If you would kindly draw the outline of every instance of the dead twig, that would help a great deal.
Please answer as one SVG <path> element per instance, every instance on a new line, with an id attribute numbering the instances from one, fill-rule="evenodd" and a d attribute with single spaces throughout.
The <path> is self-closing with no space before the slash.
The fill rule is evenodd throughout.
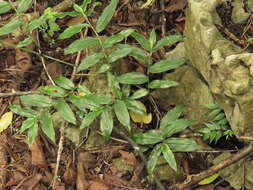
<path id="1" fill-rule="evenodd" d="M 12 92 L 0 93 L 0 98 L 4 97 L 15 96 L 19 96 L 31 94 L 41 94 L 41 92 L 37 91 L 18 91 L 16 92 Z"/>
<path id="2" fill-rule="evenodd" d="M 177 190 L 183 190 L 192 186 L 193 185 L 194 185 L 200 181 L 210 176 L 227 167 L 233 164 L 243 158 L 244 158 L 253 152 L 253 143 L 250 143 L 249 145 L 237 153 L 230 157 L 232 158 L 225 160 L 220 163 L 215 165 L 204 171 L 198 174 L 190 175 L 187 178 L 184 182 L 180 184 L 176 184 L 170 187 L 170 189 Z"/>

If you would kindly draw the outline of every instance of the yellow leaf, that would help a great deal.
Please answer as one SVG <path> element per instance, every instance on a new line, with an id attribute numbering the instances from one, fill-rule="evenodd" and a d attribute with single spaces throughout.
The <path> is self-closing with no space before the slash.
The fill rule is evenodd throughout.
<path id="1" fill-rule="evenodd" d="M 88 94 L 84 92 L 83 92 L 78 92 L 79 97 L 80 96 L 84 96 Z"/>
<path id="2" fill-rule="evenodd" d="M 129 112 L 129 113 L 132 120 L 137 123 L 143 123 L 147 124 L 151 122 L 152 120 L 152 115 L 151 113 L 147 114 L 139 114 L 132 111 Z M 139 105 L 146 111 L 146 107 L 145 106 L 142 102 L 138 101 Z"/>
<path id="3" fill-rule="evenodd" d="M 156 0 L 147 0 L 141 7 L 141 9 L 147 8 L 153 5 L 155 1 Z"/>
<path id="4" fill-rule="evenodd" d="M 6 113 L 1 117 L 0 122 L 0 132 L 1 132 L 7 128 L 12 122 L 13 114 L 12 112 L 8 112 Z"/>
<path id="5" fill-rule="evenodd" d="M 202 185 L 206 185 L 211 183 L 216 179 L 218 179 L 216 178 L 220 176 L 218 175 L 220 174 L 217 173 L 213 174 L 213 175 L 202 180 L 197 184 Z"/>

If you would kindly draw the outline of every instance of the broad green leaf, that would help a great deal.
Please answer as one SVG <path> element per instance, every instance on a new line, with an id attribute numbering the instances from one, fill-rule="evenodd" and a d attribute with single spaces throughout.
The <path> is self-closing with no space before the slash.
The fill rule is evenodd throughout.
<path id="1" fill-rule="evenodd" d="M 130 73 L 126 73 L 121 75 L 117 77 L 118 82 L 124 84 L 142 84 L 147 82 L 148 81 L 148 77 L 145 75 L 139 72 L 128 72 Z"/>
<path id="2" fill-rule="evenodd" d="M 131 91 L 130 85 L 126 84 L 123 84 L 122 87 L 121 92 L 122 90 L 122 94 L 126 97 L 128 97 L 130 94 L 130 89 Z M 116 80 L 116 79 L 115 78 L 115 80 Z"/>
<path id="3" fill-rule="evenodd" d="M 76 40 L 70 44 L 64 52 L 65 54 L 69 54 L 77 52 L 85 49 L 89 47 L 98 45 L 99 44 L 99 40 L 97 38 L 87 37 L 85 38 L 81 38 L 77 40 Z"/>
<path id="4" fill-rule="evenodd" d="M 8 34 L 14 31 L 18 28 L 23 24 L 23 19 L 19 18 L 16 19 L 11 21 L 4 25 L 5 26 L 0 27 L 0 36 Z"/>
<path id="5" fill-rule="evenodd" d="M 74 88 L 75 86 L 73 82 L 69 79 L 65 77 L 61 76 L 62 77 L 59 77 L 55 79 L 55 83 L 59 86 L 65 89 L 70 90 Z"/>
<path id="6" fill-rule="evenodd" d="M 167 80 L 154 80 L 150 82 L 148 86 L 148 87 L 153 89 L 158 88 L 169 88 L 171 87 L 180 85 L 181 84 L 175 81 Z"/>
<path id="7" fill-rule="evenodd" d="M 38 28 L 46 22 L 46 15 L 44 15 L 40 17 L 31 21 L 28 25 L 27 28 L 28 31 L 31 31 Z"/>
<path id="8" fill-rule="evenodd" d="M 228 120 L 225 118 L 217 122 L 218 125 L 227 125 L 228 124 Z"/>
<path id="9" fill-rule="evenodd" d="M 171 136 L 176 133 L 178 133 L 182 131 L 188 127 L 192 122 L 191 120 L 183 119 L 179 119 L 175 121 L 174 121 L 163 128 L 163 134 L 164 138 L 170 137 Z"/>
<path id="10" fill-rule="evenodd" d="M 121 91 L 118 81 L 116 80 L 116 76 L 112 74 L 112 73 L 108 71 L 106 74 L 107 74 L 108 87 L 111 89 L 112 89 L 113 92 L 117 98 L 121 99 L 122 97 L 122 95 L 123 91 Z"/>
<path id="11" fill-rule="evenodd" d="M 169 165 L 173 170 L 177 171 L 177 164 L 173 153 L 170 148 L 167 144 L 163 143 L 162 146 L 162 152 L 165 159 Z"/>
<path id="12" fill-rule="evenodd" d="M 82 111 L 86 111 L 86 109 L 93 109 L 99 106 L 96 102 L 91 101 L 84 98 L 85 96 L 76 95 L 72 93 L 72 94 L 69 95 L 69 99 L 71 102 L 73 104 L 79 109 Z"/>
<path id="13" fill-rule="evenodd" d="M 33 125 L 28 129 L 28 134 L 27 132 L 28 138 L 28 145 L 31 146 L 35 140 L 35 139 L 38 134 L 38 124 L 36 120 Z"/>
<path id="14" fill-rule="evenodd" d="M 53 121 L 52 117 L 48 111 L 49 110 L 44 110 L 41 112 L 40 121 L 41 125 L 40 125 L 42 130 L 44 133 L 51 141 L 55 143 L 55 132 L 54 128 Z"/>
<path id="15" fill-rule="evenodd" d="M 144 109 L 142 105 L 140 105 L 139 101 L 134 100 L 130 99 L 125 99 L 124 101 L 128 109 L 136 113 L 141 114 L 147 114 L 145 108 Z"/>
<path id="16" fill-rule="evenodd" d="M 57 100 L 55 105 L 56 109 L 62 118 L 67 121 L 73 124 L 76 124 L 76 119 L 74 114 L 71 108 L 70 107 L 63 98 L 61 98 Z"/>
<path id="17" fill-rule="evenodd" d="M 84 27 L 88 27 L 90 25 L 86 24 L 78 23 L 80 24 L 77 24 L 70 26 L 63 31 L 58 37 L 59 40 L 69 38 L 74 35 L 80 32 L 81 32 Z"/>
<path id="18" fill-rule="evenodd" d="M 139 44 L 146 50 L 151 51 L 149 40 L 143 35 L 139 33 L 135 32 L 134 32 L 130 35 L 137 41 L 138 41 Z"/>
<path id="19" fill-rule="evenodd" d="M 33 0 L 21 0 L 21 1 L 18 6 L 17 11 L 18 13 L 22 13 L 26 12 L 29 8 Z"/>
<path id="20" fill-rule="evenodd" d="M 138 99 L 143 97 L 147 95 L 148 95 L 149 91 L 146 89 L 142 88 L 138 90 L 133 93 L 130 98 L 133 99 Z"/>
<path id="21" fill-rule="evenodd" d="M 146 52 L 141 49 L 137 47 L 126 44 L 117 44 L 117 47 L 120 48 L 128 48 L 132 49 L 131 53 L 129 53 L 129 56 L 131 56 L 135 58 L 137 60 L 141 62 L 146 63 L 149 61 L 149 58 Z"/>
<path id="22" fill-rule="evenodd" d="M 132 130 L 131 129 L 130 124 L 130 119 L 128 111 L 126 106 L 124 102 L 125 101 L 119 100 L 115 100 L 114 105 L 113 105 L 115 113 L 117 118 L 123 126 L 125 126 L 128 131 Z"/>
<path id="23" fill-rule="evenodd" d="M 193 139 L 185 138 L 169 138 L 165 140 L 164 143 L 169 144 L 167 145 L 171 148 L 170 149 L 177 151 L 192 151 L 201 150 L 202 148 L 201 146 L 196 143 Z"/>
<path id="24" fill-rule="evenodd" d="M 161 144 L 159 144 L 155 146 L 150 155 L 148 159 L 147 166 L 147 171 L 148 175 L 152 175 L 152 174 L 154 170 L 158 159 L 161 154 L 162 151 Z"/>
<path id="25" fill-rule="evenodd" d="M 83 13 L 84 12 L 83 8 L 75 3 L 73 3 L 73 7 L 76 12 Z"/>
<path id="26" fill-rule="evenodd" d="M 0 133 L 5 130 L 5 129 L 9 127 L 9 125 L 11 125 L 13 117 L 13 112 L 7 112 L 1 116 L 0 121 Z"/>
<path id="27" fill-rule="evenodd" d="M 200 185 L 206 185 L 211 183 L 219 177 L 219 174 L 217 173 L 214 174 L 204 179 L 197 183 Z"/>
<path id="28" fill-rule="evenodd" d="M 88 94 L 86 95 L 82 98 L 88 101 L 88 102 L 92 102 L 98 104 L 109 104 L 111 101 L 109 97 L 103 94 Z"/>
<path id="29" fill-rule="evenodd" d="M 98 109 L 98 110 L 90 112 L 86 115 L 82 121 L 81 126 L 80 124 L 80 129 L 82 129 L 90 125 L 96 118 L 97 117 L 100 115 L 103 110 L 104 109 Z"/>
<path id="30" fill-rule="evenodd" d="M 96 70 L 96 73 L 99 74 L 103 73 L 107 71 L 111 68 L 111 65 L 109 64 L 104 64 Z"/>
<path id="31" fill-rule="evenodd" d="M 0 14 L 6 13 L 7 12 L 12 9 L 12 7 L 10 3 L 5 1 L 1 1 L 0 4 Z"/>
<path id="32" fill-rule="evenodd" d="M 118 49 L 111 53 L 108 57 L 109 62 L 112 63 L 116 61 L 121 58 L 125 57 L 126 56 L 130 53 L 131 53 L 132 49 L 128 48 L 123 48 L 125 49 Z"/>
<path id="33" fill-rule="evenodd" d="M 179 58 L 171 58 L 163 60 L 162 60 L 156 63 L 149 68 L 149 72 L 152 73 L 159 73 L 174 69 L 184 64 L 185 63 L 185 59 Z"/>
<path id="34" fill-rule="evenodd" d="M 183 40 L 183 36 L 181 35 L 169 35 L 171 36 L 167 36 L 158 41 L 156 45 L 153 50 L 153 51 L 157 51 L 158 50 L 164 46 L 166 46 L 171 45 Z"/>
<path id="35" fill-rule="evenodd" d="M 132 28 L 123 30 L 120 32 L 114 35 L 107 38 L 106 39 L 103 44 L 104 46 L 104 48 L 108 48 L 112 46 L 116 43 L 120 42 L 126 38 L 134 32 L 134 29 L 130 29 Z"/>
<path id="36" fill-rule="evenodd" d="M 77 87 L 78 92 L 81 93 L 82 92 L 83 93 L 90 94 L 91 93 L 89 89 L 84 85 L 80 85 L 80 83 Z"/>
<path id="37" fill-rule="evenodd" d="M 26 130 L 34 126 L 36 122 L 36 118 L 29 118 L 24 121 L 23 122 L 19 131 L 19 133 L 22 133 Z"/>
<path id="38" fill-rule="evenodd" d="M 156 42 L 156 34 L 155 29 L 152 29 L 149 40 L 150 48 L 152 49 L 154 46 Z"/>
<path id="39" fill-rule="evenodd" d="M 33 38 L 31 37 L 29 37 L 25 39 L 17 44 L 16 47 L 19 48 L 24 47 L 28 45 L 33 42 Z"/>
<path id="40" fill-rule="evenodd" d="M 22 103 L 30 106 L 45 107 L 47 107 L 52 106 L 53 102 L 49 97 L 42 95 L 36 94 L 33 94 L 29 95 L 25 95 L 20 97 Z"/>
<path id="41" fill-rule="evenodd" d="M 219 108 L 219 105 L 216 103 L 212 103 L 214 104 L 204 104 L 203 106 L 209 109 L 213 109 L 211 110 Z"/>
<path id="42" fill-rule="evenodd" d="M 223 109 L 218 108 L 213 110 L 208 114 L 208 117 L 213 117 L 220 113 L 222 110 Z"/>
<path id="43" fill-rule="evenodd" d="M 221 113 L 219 114 L 212 119 L 212 121 L 218 121 L 225 118 L 225 114 L 223 113 Z"/>
<path id="44" fill-rule="evenodd" d="M 113 121 L 112 114 L 110 110 L 106 110 L 102 112 L 101 116 L 100 125 L 100 129 L 104 138 L 107 143 L 109 139 L 113 128 Z"/>
<path id="45" fill-rule="evenodd" d="M 161 131 L 157 130 L 150 130 L 144 133 L 137 133 L 132 136 L 134 137 L 132 137 L 137 144 L 145 145 L 146 144 L 153 144 L 163 141 L 163 139 L 164 139 Z"/>
<path id="46" fill-rule="evenodd" d="M 104 56 L 104 54 L 102 53 L 94 53 L 94 54 L 87 56 L 80 64 L 77 69 L 77 72 L 79 72 L 87 69 L 99 62 Z"/>
<path id="47" fill-rule="evenodd" d="M 181 105 L 179 106 L 177 106 L 166 113 L 161 120 L 160 125 L 160 129 L 163 130 L 165 129 L 165 127 L 178 119 L 182 113 L 182 112 L 185 107 L 186 106 Z"/>
<path id="48" fill-rule="evenodd" d="M 17 114 L 24 117 L 35 117 L 37 113 L 35 110 L 32 110 L 27 108 L 23 108 L 19 105 L 11 105 L 10 107 L 9 105 L 10 110 L 16 114 Z"/>
<path id="49" fill-rule="evenodd" d="M 47 85 L 49 86 L 43 86 L 39 87 L 38 91 L 39 89 L 39 91 L 44 93 L 50 96 L 57 97 L 64 97 L 66 94 L 65 90 L 60 87 L 51 85 Z"/>
<path id="50" fill-rule="evenodd" d="M 116 9 L 117 5 L 119 0 L 111 0 L 110 4 L 104 9 L 101 15 L 98 20 L 96 25 L 96 29 L 97 33 L 99 33 L 103 31 L 112 18 Z"/>

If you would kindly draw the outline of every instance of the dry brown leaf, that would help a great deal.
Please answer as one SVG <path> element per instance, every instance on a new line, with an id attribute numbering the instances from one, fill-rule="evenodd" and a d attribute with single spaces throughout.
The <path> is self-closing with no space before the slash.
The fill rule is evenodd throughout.
<path id="1" fill-rule="evenodd" d="M 52 78 L 53 79 L 57 78 L 58 77 L 63 75 L 63 68 L 61 64 L 57 62 L 50 62 L 52 63 L 48 63 L 46 66 L 47 69 L 49 74 Z"/>
<path id="2" fill-rule="evenodd" d="M 71 26 L 77 24 L 83 23 L 85 21 L 84 17 L 80 16 L 76 17 L 75 17 L 67 21 L 66 25 L 69 26 Z"/>
<path id="3" fill-rule="evenodd" d="M 171 4 L 166 7 L 168 8 L 165 8 L 165 11 L 171 13 L 176 11 L 183 10 L 187 4 L 187 1 L 185 0 L 171 0 L 170 3 Z"/>
<path id="4" fill-rule="evenodd" d="M 104 179 L 107 184 L 110 184 L 116 186 L 127 186 L 129 182 L 124 180 L 117 176 L 113 175 L 104 175 Z"/>
<path id="5" fill-rule="evenodd" d="M 194 190 L 214 190 L 215 188 L 216 187 L 212 184 L 207 184 L 209 185 L 205 185 L 197 188 Z"/>
<path id="6" fill-rule="evenodd" d="M 70 161 L 69 161 L 66 167 L 66 170 L 63 176 L 63 178 L 66 184 L 73 184 L 73 182 L 76 178 L 76 172 L 72 166 L 72 162 Z"/>
<path id="7" fill-rule="evenodd" d="M 16 52 L 15 59 L 17 67 L 22 71 L 25 72 L 29 70 L 33 67 L 32 60 L 32 58 L 30 54 L 26 52 L 21 51 L 20 49 L 16 49 Z"/>
<path id="8" fill-rule="evenodd" d="M 90 181 L 90 183 L 89 190 L 108 190 L 109 188 L 107 184 L 103 181 L 99 179 L 94 180 Z"/>
<path id="9" fill-rule="evenodd" d="M 124 151 L 120 150 L 119 152 L 124 159 L 126 160 L 129 165 L 137 166 L 139 163 L 137 159 L 136 158 L 133 153 L 131 153 Z"/>
<path id="10" fill-rule="evenodd" d="M 31 159 L 32 165 L 38 166 L 41 167 L 46 167 L 47 165 L 45 158 L 45 156 L 41 145 L 42 143 L 39 137 L 40 136 L 37 136 L 34 142 L 30 148 L 31 152 Z"/>
<path id="11" fill-rule="evenodd" d="M 83 165 L 82 158 L 83 160 L 83 155 L 81 153 L 78 155 L 77 166 L 77 172 L 76 185 L 76 189 L 79 190 L 88 190 L 89 186 L 89 182 L 87 180 L 87 175 L 86 170 Z"/>
<path id="12" fill-rule="evenodd" d="M 6 169 L 8 163 L 7 160 L 7 152 L 4 145 L 0 145 L 0 189 L 4 188 L 4 185 L 6 181 L 7 170 Z"/>

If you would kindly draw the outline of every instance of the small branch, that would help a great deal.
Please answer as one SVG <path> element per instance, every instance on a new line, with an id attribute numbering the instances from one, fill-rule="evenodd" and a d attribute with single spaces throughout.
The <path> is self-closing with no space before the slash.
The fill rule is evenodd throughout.
<path id="1" fill-rule="evenodd" d="M 165 37 L 166 33 L 166 18 L 164 10 L 165 10 L 165 4 L 164 0 L 160 0 L 160 7 L 162 11 L 161 20 L 162 18 L 162 37 Z"/>
<path id="2" fill-rule="evenodd" d="M 237 153 L 231 156 L 230 159 L 225 160 L 221 162 L 198 174 L 190 175 L 187 178 L 182 184 L 176 184 L 170 187 L 170 189 L 177 190 L 183 190 L 190 187 L 195 184 L 204 179 L 210 176 L 227 167 L 233 164 L 243 158 L 244 158 L 253 152 L 253 143 L 249 143 L 251 144 Z"/>
<path id="3" fill-rule="evenodd" d="M 139 146 L 129 137 L 122 131 L 115 127 L 114 130 L 126 140 L 127 140 L 132 147 L 137 151 L 141 159 L 145 165 L 147 165 L 147 161 L 145 155 L 144 155 L 142 151 L 141 153 Z M 160 180 L 155 176 L 154 177 L 155 182 L 160 190 L 165 190 L 165 188 L 162 184 Z"/>
<path id="4" fill-rule="evenodd" d="M 31 94 L 41 94 L 41 92 L 37 91 L 22 91 L 24 92 L 20 91 L 16 91 L 18 92 L 12 92 L 0 93 L 0 98 L 4 97 L 15 96 L 19 96 Z"/>
<path id="5" fill-rule="evenodd" d="M 61 155 L 63 150 L 64 139 L 65 123 L 63 123 L 60 129 L 60 136 L 61 134 L 58 146 L 57 159 L 55 170 L 53 180 L 51 184 L 53 190 L 54 189 L 55 189 L 56 182 L 59 168 Z"/>
<path id="6" fill-rule="evenodd" d="M 77 2 L 77 0 L 65 0 L 55 6 L 53 7 L 53 11 L 57 12 L 61 12 L 66 10 L 67 9 L 72 6 L 73 3 Z"/>

